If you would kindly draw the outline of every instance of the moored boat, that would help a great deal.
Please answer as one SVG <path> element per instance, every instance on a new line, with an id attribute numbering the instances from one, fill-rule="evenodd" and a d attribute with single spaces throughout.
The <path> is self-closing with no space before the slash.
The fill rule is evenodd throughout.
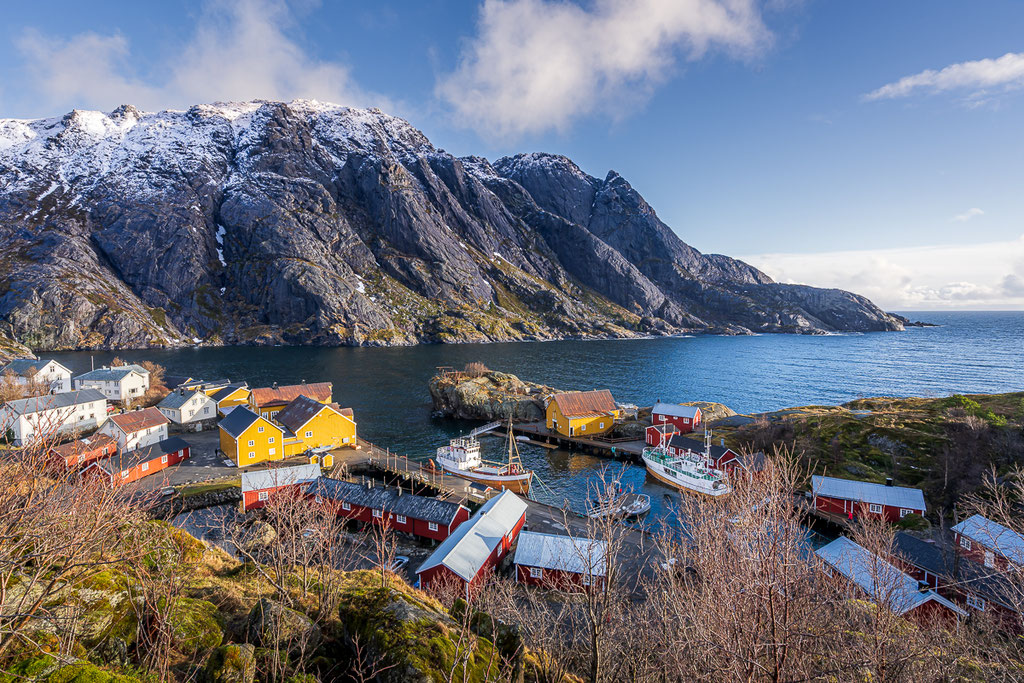
<path id="1" fill-rule="evenodd" d="M 724 496 L 731 492 L 732 488 L 724 471 L 712 467 L 710 453 L 711 433 L 709 429 L 705 435 L 705 452 L 701 453 L 686 451 L 680 454 L 670 454 L 664 444 L 643 449 L 642 458 L 648 471 L 653 477 L 682 491 L 694 492 L 715 497 Z"/>
<path id="2" fill-rule="evenodd" d="M 610 518 L 617 519 L 624 519 L 644 516 L 651 508 L 651 501 L 649 496 L 645 494 L 629 493 L 624 493 L 604 504 L 596 503 L 589 507 L 587 514 L 592 519 Z"/>
<path id="3" fill-rule="evenodd" d="M 489 486 L 496 489 L 505 489 L 524 496 L 529 493 L 533 472 L 522 465 L 510 423 L 508 460 L 504 463 L 491 463 L 483 460 L 479 440 L 474 436 L 459 437 L 451 440 L 448 445 L 437 449 L 437 464 L 445 471 L 473 482 Z"/>

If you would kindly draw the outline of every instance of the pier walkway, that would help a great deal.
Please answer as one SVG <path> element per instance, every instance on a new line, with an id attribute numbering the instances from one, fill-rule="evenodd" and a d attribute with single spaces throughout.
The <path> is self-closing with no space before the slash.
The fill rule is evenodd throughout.
<path id="1" fill-rule="evenodd" d="M 598 437 L 568 437 L 547 428 L 545 422 L 530 422 L 528 423 L 513 423 L 512 428 L 513 433 L 526 436 L 542 445 L 554 445 L 561 448 L 580 451 L 604 457 L 627 460 L 637 463 L 641 462 L 641 453 L 648 446 L 642 439 L 613 439 Z"/>

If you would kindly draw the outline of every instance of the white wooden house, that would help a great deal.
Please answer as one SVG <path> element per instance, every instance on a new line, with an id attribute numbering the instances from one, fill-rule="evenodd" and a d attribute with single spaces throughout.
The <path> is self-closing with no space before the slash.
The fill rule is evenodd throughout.
<path id="1" fill-rule="evenodd" d="M 25 385 L 34 384 L 44 388 L 51 393 L 64 393 L 72 390 L 71 373 L 69 369 L 53 360 L 35 359 L 17 359 L 0 368 L 0 376 L 10 376 L 16 384 Z"/>
<path id="2" fill-rule="evenodd" d="M 41 438 L 47 438 L 59 434 L 90 430 L 104 423 L 107 411 L 107 402 L 102 393 L 93 389 L 46 395 L 10 401 L 0 406 L 0 435 L 10 435 L 15 445 L 23 445 Z"/>
<path id="3" fill-rule="evenodd" d="M 110 416 L 99 432 L 109 435 L 117 441 L 120 454 L 156 444 L 168 438 L 168 419 L 155 407 L 143 409 Z"/>
<path id="4" fill-rule="evenodd" d="M 158 410 L 171 421 L 178 424 L 188 424 L 204 420 L 215 419 L 217 415 L 217 402 L 203 391 L 196 390 L 179 389 L 167 395 L 157 406 Z"/>
<path id="5" fill-rule="evenodd" d="M 108 400 L 124 402 L 141 398 L 148 391 L 150 384 L 150 376 L 148 371 L 140 365 L 128 365 L 112 367 L 104 367 L 73 378 L 74 389 L 94 388 L 101 391 Z"/>

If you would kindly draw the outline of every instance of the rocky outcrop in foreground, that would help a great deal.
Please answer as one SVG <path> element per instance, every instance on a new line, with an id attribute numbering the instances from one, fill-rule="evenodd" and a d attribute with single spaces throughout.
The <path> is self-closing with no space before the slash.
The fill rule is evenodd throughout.
<path id="1" fill-rule="evenodd" d="M 196 105 L 187 111 L 144 113 L 126 104 L 109 113 L 75 110 L 58 119 L 0 120 L 0 336 L 36 350 L 234 344 L 386 345 L 438 342 L 639 336 L 694 332 L 725 333 L 901 330 L 903 322 L 849 291 L 779 284 L 750 265 L 725 256 L 702 254 L 680 240 L 626 180 L 611 170 L 603 179 L 587 175 L 565 156 L 521 154 L 491 162 L 477 157 L 457 158 L 438 148 L 408 123 L 375 110 L 357 110 L 307 101 Z"/>

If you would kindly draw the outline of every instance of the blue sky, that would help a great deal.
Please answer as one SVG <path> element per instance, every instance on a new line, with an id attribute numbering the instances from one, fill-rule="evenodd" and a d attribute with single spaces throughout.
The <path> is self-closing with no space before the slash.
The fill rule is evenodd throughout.
<path id="1" fill-rule="evenodd" d="M 408 119 L 448 152 L 496 157 L 520 151 L 562 152 L 597 177 L 614 168 L 630 181 L 680 236 L 698 249 L 746 258 L 779 279 L 855 289 L 891 308 L 1024 308 L 1024 8 L 1020 1 L 927 0 L 840 2 L 784 0 L 580 0 L 468 0 L 367 3 L 341 0 L 163 0 L 159 3 L 50 1 L 6 6 L 0 46 L 0 117 L 56 116 L 76 107 L 109 110 L 126 101 L 146 109 L 183 108 L 195 102 L 232 99 L 309 97 L 359 106 L 377 106 Z"/>

